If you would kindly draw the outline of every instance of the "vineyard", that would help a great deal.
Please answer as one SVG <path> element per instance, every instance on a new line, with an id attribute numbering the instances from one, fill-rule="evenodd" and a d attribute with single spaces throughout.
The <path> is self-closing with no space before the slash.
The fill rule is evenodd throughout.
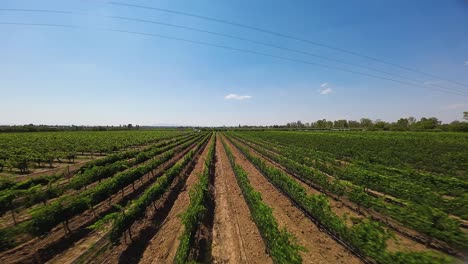
<path id="1" fill-rule="evenodd" d="M 462 133 L 364 132 L 335 132 L 191 130 L 89 131 L 0 133 L 0 263 L 393 263 L 464 263 L 468 253 L 468 136 Z"/>

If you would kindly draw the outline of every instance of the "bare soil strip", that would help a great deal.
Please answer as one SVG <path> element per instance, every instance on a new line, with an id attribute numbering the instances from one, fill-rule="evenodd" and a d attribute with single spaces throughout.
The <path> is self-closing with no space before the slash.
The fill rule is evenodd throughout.
<path id="1" fill-rule="evenodd" d="M 198 174 L 202 173 L 205 167 L 205 160 L 207 156 L 209 148 L 205 147 L 204 151 L 198 159 L 194 168 L 190 174 L 182 190 L 179 194 L 167 217 L 159 227 L 159 230 L 153 238 L 149 242 L 141 258 L 140 263 L 173 263 L 174 258 L 179 244 L 179 237 L 183 231 L 183 227 L 180 215 L 186 210 L 190 203 L 189 191 L 198 181 Z M 212 143 L 208 143 L 209 146 Z"/>
<path id="2" fill-rule="evenodd" d="M 295 236 L 297 237 L 299 244 L 303 245 L 307 250 L 301 253 L 304 263 L 363 263 L 360 259 L 354 255 L 345 248 L 319 229 L 302 211 L 295 206 L 291 200 L 284 195 L 274 186 L 256 169 L 254 165 L 250 163 L 236 147 L 226 140 L 227 143 L 231 148 L 238 164 L 249 174 L 249 178 L 253 187 L 262 194 L 265 203 L 273 208 L 273 213 L 281 228 L 285 228 Z"/>
<path id="3" fill-rule="evenodd" d="M 427 245 L 427 237 L 416 231 L 407 227 L 403 226 L 394 220 L 373 210 L 361 207 L 343 197 L 339 199 L 332 194 L 325 192 L 314 184 L 298 178 L 298 177 L 279 164 L 264 156 L 253 149 L 247 144 L 236 139 L 232 138 L 234 140 L 249 148 L 250 152 L 266 161 L 267 163 L 280 169 L 305 188 L 309 194 L 324 194 L 333 199 L 328 199 L 332 208 L 333 212 L 340 216 L 344 216 L 346 214 L 350 217 L 362 218 L 365 217 L 370 217 L 374 220 L 382 223 L 395 232 L 395 238 L 388 240 L 388 246 L 390 251 L 404 251 L 410 249 L 413 251 L 436 251 L 456 256 L 460 255 L 459 251 L 454 250 L 443 241 L 435 240 L 429 245 Z M 276 155 L 282 155 L 275 152 L 268 151 Z"/>
<path id="4" fill-rule="evenodd" d="M 218 135 L 216 145 L 216 153 L 217 159 L 215 175 L 215 208 L 213 230 L 212 255 L 213 263 L 272 263 L 272 260 L 266 254 L 266 248 L 259 232 L 255 224 L 251 218 L 249 209 L 244 199 L 236 180 L 223 146 Z"/>
<path id="5" fill-rule="evenodd" d="M 0 257 L 1 263 L 42 263 L 51 259 L 68 248 L 74 246 L 74 243 L 88 236 L 91 232 L 87 227 L 97 220 L 91 210 L 89 210 L 69 221 L 69 227 L 73 232 L 70 237 L 65 235 L 62 225 L 60 225 L 51 230 L 44 238 L 34 238 L 14 248 L 1 253 Z M 154 175 L 158 175 L 167 168 L 171 166 L 191 149 L 195 146 L 196 142 L 193 145 L 181 152 L 158 168 L 151 172 L 141 177 L 141 181 L 135 181 L 135 192 L 131 184 L 125 187 L 123 193 L 117 193 L 111 196 L 111 203 L 104 201 L 94 207 L 94 210 L 97 215 L 104 215 L 114 210 L 114 205 L 123 203 L 134 198 L 143 191 L 146 186 L 155 180 Z"/>

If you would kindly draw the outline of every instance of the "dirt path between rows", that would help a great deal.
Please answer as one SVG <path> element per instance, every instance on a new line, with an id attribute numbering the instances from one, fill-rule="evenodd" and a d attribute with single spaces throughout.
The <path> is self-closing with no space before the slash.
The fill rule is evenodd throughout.
<path id="1" fill-rule="evenodd" d="M 303 263 L 362 263 L 362 261 L 322 231 L 300 210 L 285 196 L 274 186 L 255 168 L 253 164 L 248 161 L 238 149 L 225 139 L 228 145 L 232 150 L 238 164 L 248 173 L 250 182 L 254 188 L 262 194 L 263 199 L 266 204 L 273 208 L 273 214 L 281 228 L 285 228 L 298 239 L 298 243 L 306 248 L 306 251 L 301 252 L 303 259 Z"/>
<path id="2" fill-rule="evenodd" d="M 272 263 L 272 261 L 266 253 L 266 247 L 257 228 L 250 215 L 250 211 L 244 199 L 233 172 L 223 146 L 218 135 L 216 145 L 216 152 L 217 160 L 215 174 L 215 208 L 213 230 L 212 255 L 213 259 L 213 263 Z"/>
<path id="3" fill-rule="evenodd" d="M 140 263 L 173 263 L 176 252 L 180 242 L 179 238 L 184 229 L 181 220 L 181 214 L 186 211 L 190 203 L 189 191 L 198 181 L 198 174 L 202 173 L 205 167 L 205 160 L 206 160 L 210 145 L 212 141 L 210 141 L 207 145 L 198 159 L 194 168 L 190 174 L 182 190 L 179 194 L 167 217 L 164 222 L 160 225 L 159 230 L 156 234 L 150 241 L 146 248 L 140 261 Z"/>

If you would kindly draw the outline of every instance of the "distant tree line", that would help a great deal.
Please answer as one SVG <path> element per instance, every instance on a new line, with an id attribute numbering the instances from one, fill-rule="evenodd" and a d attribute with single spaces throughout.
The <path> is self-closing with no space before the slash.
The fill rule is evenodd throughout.
<path id="1" fill-rule="evenodd" d="M 358 121 L 341 119 L 333 121 L 324 119 L 309 123 L 302 123 L 301 121 L 291 122 L 281 126 L 275 125 L 274 128 L 299 128 L 322 129 L 346 129 L 375 130 L 398 131 L 443 131 L 464 132 L 468 132 L 468 122 L 454 121 L 448 124 L 443 124 L 441 121 L 434 117 L 427 118 L 423 117 L 419 120 L 413 117 L 409 117 L 407 118 L 401 118 L 395 122 L 386 122 L 378 119 L 374 121 L 368 118 L 363 118 Z M 464 112 L 464 119 L 468 121 L 468 112 Z"/>
<path id="2" fill-rule="evenodd" d="M 66 126 L 54 125 L 56 126 L 48 125 L 39 125 L 30 124 L 26 125 L 0 126 L 0 132 L 39 132 L 62 131 L 100 131 L 123 130 L 131 130 L 140 129 L 140 125 L 131 125 L 133 124 L 114 126 L 75 126 L 77 125 Z"/>

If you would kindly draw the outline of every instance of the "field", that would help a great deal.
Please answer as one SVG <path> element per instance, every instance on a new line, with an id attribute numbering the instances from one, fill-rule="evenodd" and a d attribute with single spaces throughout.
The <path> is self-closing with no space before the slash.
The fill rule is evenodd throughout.
<path id="1" fill-rule="evenodd" d="M 335 132 L 260 130 L 197 130 L 157 130 L 0 133 L 0 263 L 329 263 L 464 263 L 468 250 L 468 134 L 441 132 Z"/>

